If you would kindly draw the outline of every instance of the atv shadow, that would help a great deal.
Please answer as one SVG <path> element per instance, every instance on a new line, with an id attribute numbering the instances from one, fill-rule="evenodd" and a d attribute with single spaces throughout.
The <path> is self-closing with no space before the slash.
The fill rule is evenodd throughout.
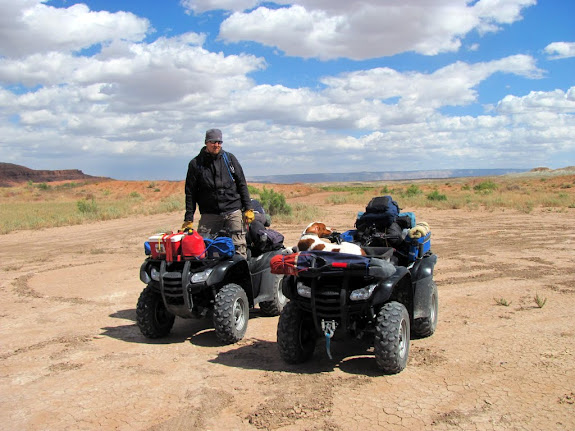
<path id="1" fill-rule="evenodd" d="M 194 345 L 202 347 L 221 347 L 226 345 L 219 340 L 216 336 L 211 317 L 207 317 L 199 319 L 186 319 L 176 318 L 173 328 L 167 336 L 162 338 L 152 339 L 145 337 L 135 323 L 137 320 L 135 309 L 127 309 L 118 311 L 109 315 L 109 317 L 127 320 L 131 320 L 135 324 L 131 324 L 103 327 L 101 335 L 132 343 L 153 344 L 171 344 L 182 343 L 188 341 Z M 250 310 L 250 321 L 262 317 L 258 311 Z"/>
<path id="2" fill-rule="evenodd" d="M 333 371 L 338 368 L 345 373 L 374 377 L 381 376 L 382 372 L 377 368 L 374 355 L 367 352 L 372 348 L 368 345 L 363 345 L 355 340 L 339 341 L 339 346 L 331 349 L 332 359 L 328 357 L 325 347 L 320 340 L 311 359 L 301 364 L 288 364 L 281 358 L 276 342 L 252 338 L 240 341 L 240 343 L 250 343 L 219 353 L 217 357 L 209 361 L 210 362 L 231 367 L 267 371 L 280 371 L 301 374 L 315 374 Z"/>
<path id="3" fill-rule="evenodd" d="M 109 317 L 120 319 L 130 320 L 134 322 L 136 322 L 137 317 L 136 316 L 136 309 L 128 309 L 124 310 L 120 310 L 116 312 L 109 315 Z"/>
<path id="4" fill-rule="evenodd" d="M 103 326 L 101 335 L 117 339 L 125 342 L 147 344 L 174 344 L 189 341 L 195 343 L 190 339 L 202 333 L 200 340 L 202 340 L 203 334 L 210 329 L 213 334 L 212 336 L 207 336 L 205 340 L 196 344 L 208 347 L 215 347 L 223 345 L 217 339 L 212 327 L 212 323 L 210 319 L 176 319 L 170 334 L 165 337 L 154 339 L 146 338 L 141 332 L 136 323 L 136 309 L 127 309 L 118 311 L 109 315 L 110 317 L 119 319 L 130 320 L 135 323 L 104 327 Z"/>

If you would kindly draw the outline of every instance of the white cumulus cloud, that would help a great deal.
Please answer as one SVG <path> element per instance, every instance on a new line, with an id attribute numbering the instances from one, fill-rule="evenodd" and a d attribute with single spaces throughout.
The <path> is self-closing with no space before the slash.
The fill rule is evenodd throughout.
<path id="1" fill-rule="evenodd" d="M 52 51 L 74 52 L 97 44 L 121 39 L 135 41 L 142 40 L 150 29 L 148 20 L 138 17 L 131 13 L 123 12 L 112 13 L 104 11 L 96 12 L 90 10 L 85 4 L 76 4 L 66 8 L 56 8 L 45 4 L 47 0 L 11 0 L 0 2 L 0 55 L 8 57 L 19 57 Z"/>
<path id="2" fill-rule="evenodd" d="M 550 57 L 552 59 L 563 59 L 568 58 L 575 57 L 575 42 L 555 42 L 546 46 L 544 50 Z"/>
<path id="3" fill-rule="evenodd" d="M 326 60 L 344 57 L 359 60 L 393 55 L 409 51 L 427 55 L 457 51 L 462 44 L 461 40 L 473 29 L 482 32 L 497 31 L 502 25 L 513 23 L 521 18 L 521 10 L 535 4 L 535 0 L 481 0 L 473 4 L 464 0 L 408 0 L 400 2 L 394 1 L 368 0 L 356 3 L 352 9 L 347 1 L 301 0 L 291 2 L 279 1 L 285 7 L 273 8 L 260 6 L 252 10 L 229 9 L 234 12 L 221 24 L 220 37 L 229 42 L 256 41 L 264 45 L 277 47 L 288 55 Z M 201 3 L 188 0 L 189 5 Z M 201 10 L 205 10 L 206 4 L 202 2 Z M 221 8 L 224 2 L 217 2 Z M 252 1 L 249 6 L 257 6 Z"/>

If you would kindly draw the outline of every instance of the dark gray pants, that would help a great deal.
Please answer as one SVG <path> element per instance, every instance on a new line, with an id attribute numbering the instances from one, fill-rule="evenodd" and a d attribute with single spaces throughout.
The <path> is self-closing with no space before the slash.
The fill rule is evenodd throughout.
<path id="1" fill-rule="evenodd" d="M 216 233 L 221 230 L 227 230 L 233 234 L 231 236 L 237 253 L 247 258 L 246 235 L 246 229 L 243 220 L 243 215 L 240 209 L 230 214 L 225 215 L 209 214 L 201 214 L 197 230 L 201 235 L 205 234 Z"/>

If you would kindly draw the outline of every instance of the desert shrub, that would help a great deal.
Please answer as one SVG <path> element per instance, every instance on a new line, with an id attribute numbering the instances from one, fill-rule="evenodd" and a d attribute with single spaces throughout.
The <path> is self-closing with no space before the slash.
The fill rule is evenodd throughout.
<path id="1" fill-rule="evenodd" d="M 75 188 L 80 186 L 84 185 L 83 183 L 71 182 L 67 182 L 69 183 L 65 183 L 57 185 L 54 188 L 57 190 L 63 190 Z"/>
<path id="2" fill-rule="evenodd" d="M 511 305 L 511 301 L 507 301 L 507 299 L 503 298 L 494 298 L 494 302 L 495 301 L 497 305 L 506 306 L 506 307 Z"/>
<path id="3" fill-rule="evenodd" d="M 130 198 L 134 198 L 136 199 L 141 198 L 141 196 L 138 192 L 134 191 L 132 192 L 131 192 L 129 196 Z"/>
<path id="4" fill-rule="evenodd" d="M 161 201 L 158 205 L 151 210 L 151 213 L 157 213 L 170 212 L 181 211 L 185 210 L 185 201 L 183 197 L 179 195 L 173 196 L 168 196 Z"/>
<path id="5" fill-rule="evenodd" d="M 269 189 L 269 190 L 264 187 L 260 194 L 260 202 L 265 211 L 271 216 L 282 214 L 290 215 L 293 209 L 287 204 L 285 196 L 283 194 L 275 192 L 273 189 Z"/>
<path id="6" fill-rule="evenodd" d="M 51 189 L 52 187 L 44 182 L 39 184 L 38 183 L 37 188 L 40 190 L 46 191 Z"/>
<path id="7" fill-rule="evenodd" d="M 436 190 L 433 191 L 427 195 L 427 199 L 433 201 L 445 201 L 447 200 L 447 196 L 445 194 L 441 194 Z"/>
<path id="8" fill-rule="evenodd" d="M 349 199 L 347 194 L 336 194 L 335 195 L 331 195 L 326 199 L 326 203 L 334 205 L 338 205 L 347 203 Z"/>
<path id="9" fill-rule="evenodd" d="M 536 294 L 535 298 L 534 296 L 534 301 L 536 304 L 538 308 L 543 308 L 547 301 L 547 298 L 543 298 Z"/>
<path id="10" fill-rule="evenodd" d="M 416 185 L 415 184 L 411 184 L 406 190 L 404 194 L 408 197 L 413 197 L 423 193 L 420 188 Z"/>
<path id="11" fill-rule="evenodd" d="M 498 188 L 497 184 L 490 180 L 488 180 L 479 183 L 472 188 L 478 193 L 487 194 L 488 194 L 498 189 Z"/>
<path id="12" fill-rule="evenodd" d="M 83 200 L 77 201 L 77 207 L 80 212 L 81 213 L 87 215 L 94 214 L 98 213 L 98 206 L 94 199 L 90 199 L 92 200 Z"/>

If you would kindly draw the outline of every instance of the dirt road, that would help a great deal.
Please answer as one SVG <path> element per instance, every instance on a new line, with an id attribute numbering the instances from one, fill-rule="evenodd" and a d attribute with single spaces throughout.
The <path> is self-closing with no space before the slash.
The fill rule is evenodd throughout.
<path id="1" fill-rule="evenodd" d="M 371 351 L 349 342 L 332 345 L 333 361 L 328 359 L 323 348 L 318 348 L 311 362 L 296 367 L 284 364 L 275 346 L 277 318 L 262 317 L 254 309 L 244 341 L 225 347 L 218 342 L 209 322 L 178 319 L 169 338 L 152 342 L 141 335 L 135 323 L 135 305 L 143 286 L 137 272 L 143 259 L 143 240 L 156 231 L 180 226 L 181 213 L 0 235 L 0 430 L 273 430 L 290 431 L 317 430 L 575 430 L 575 237 L 575 208 L 566 212 L 536 211 L 532 213 L 410 209 L 432 226 L 432 249 L 440 256 L 435 275 L 440 301 L 438 332 L 428 339 L 414 340 L 407 369 L 395 376 L 380 376 Z M 341 231 L 351 227 L 358 206 L 339 205 L 329 207 L 329 224 Z M 303 226 L 273 226 L 285 234 L 287 245 L 294 245 Z M 541 309 L 533 300 L 536 295 L 547 301 Z"/>

